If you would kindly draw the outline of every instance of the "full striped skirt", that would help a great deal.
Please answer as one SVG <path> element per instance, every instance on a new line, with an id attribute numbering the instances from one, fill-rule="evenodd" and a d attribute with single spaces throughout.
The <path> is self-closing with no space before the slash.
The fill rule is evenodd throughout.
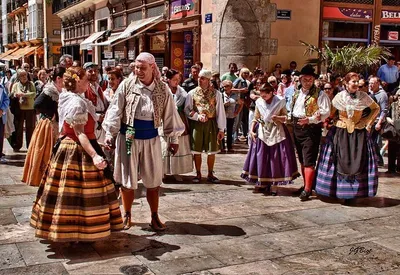
<path id="1" fill-rule="evenodd" d="M 28 185 L 35 186 L 39 186 L 46 169 L 51 156 L 52 151 L 57 135 L 57 130 L 58 124 L 46 118 L 42 118 L 36 126 L 30 143 L 25 161 L 23 173 L 22 181 Z"/>
<path id="2" fill-rule="evenodd" d="M 372 140 L 367 136 L 366 141 L 363 145 L 367 147 L 366 150 L 367 154 L 365 163 L 352 163 L 349 165 L 358 165 L 361 172 L 353 175 L 342 175 L 337 172 L 337 159 L 339 156 L 335 154 L 335 146 L 341 146 L 345 148 L 344 144 L 335 144 L 334 136 L 338 130 L 336 127 L 332 127 L 328 133 L 326 139 L 326 143 L 322 146 L 319 158 L 316 177 L 316 192 L 320 195 L 344 199 L 348 199 L 366 197 L 372 197 L 376 195 L 378 186 L 378 172 L 376 156 Z M 349 154 L 352 155 L 351 150 L 356 150 L 358 149 L 347 145 L 347 149 L 350 150 Z M 368 135 L 365 129 L 364 135 Z M 356 131 L 349 135 L 356 134 Z"/>
<path id="3" fill-rule="evenodd" d="M 103 172 L 95 167 L 91 158 L 80 145 L 66 137 L 61 143 L 56 154 L 51 159 L 46 172 L 39 187 L 36 199 L 33 206 L 30 223 L 36 230 L 37 237 L 59 242 L 68 241 L 95 241 L 106 238 L 115 230 L 121 230 L 123 226 L 119 205 L 112 181 L 104 176 Z"/>

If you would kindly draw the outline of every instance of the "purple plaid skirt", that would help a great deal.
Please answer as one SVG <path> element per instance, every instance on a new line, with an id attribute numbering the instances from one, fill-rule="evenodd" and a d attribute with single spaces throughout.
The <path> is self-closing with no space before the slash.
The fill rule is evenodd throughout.
<path id="1" fill-rule="evenodd" d="M 359 134 L 366 135 L 365 142 L 359 146 L 366 146 L 366 157 L 361 159 L 359 164 L 354 161 L 349 165 L 356 167 L 358 166 L 357 173 L 352 175 L 345 175 L 338 172 L 337 158 L 339 157 L 337 153 L 336 146 L 341 146 L 340 151 L 349 150 L 347 154 L 356 156 L 357 154 L 353 150 L 361 150 L 364 148 L 359 148 L 343 144 L 340 144 L 340 140 L 335 139 L 335 134 L 339 131 L 347 131 L 332 126 L 326 138 L 326 143 L 322 146 L 317 167 L 316 182 L 316 192 L 320 195 L 345 199 L 368 197 L 372 197 L 376 195 L 378 186 L 378 172 L 376 156 L 373 144 L 366 130 L 357 133 Z M 348 134 L 351 139 L 351 135 L 356 135 L 356 130 L 352 134 Z"/>
<path id="2" fill-rule="evenodd" d="M 272 146 L 269 146 L 259 139 L 255 142 L 251 142 L 250 147 L 245 162 L 241 177 L 248 182 L 264 187 L 274 185 L 284 185 L 290 183 L 300 175 L 298 172 L 294 148 L 291 137 L 285 125 L 284 128 L 286 139 L 279 143 Z"/>

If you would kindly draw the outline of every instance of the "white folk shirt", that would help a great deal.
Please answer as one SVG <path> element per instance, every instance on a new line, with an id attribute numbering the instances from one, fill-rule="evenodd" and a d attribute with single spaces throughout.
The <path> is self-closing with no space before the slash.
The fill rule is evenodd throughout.
<path id="1" fill-rule="evenodd" d="M 321 120 L 317 120 L 316 115 L 315 113 L 312 117 L 308 117 L 310 125 L 311 124 L 317 124 L 320 122 L 325 120 L 330 114 L 330 109 L 331 103 L 329 98 L 326 94 L 325 92 L 320 92 L 318 98 L 317 103 L 319 107 L 319 112 L 321 116 Z M 299 95 L 293 108 L 293 110 L 292 115 L 297 118 L 306 118 L 305 101 L 307 95 L 308 95 L 309 91 L 306 91 L 302 89 Z"/>
<path id="2" fill-rule="evenodd" d="M 147 86 L 143 84 L 139 81 L 140 90 L 141 90 L 140 100 L 139 100 L 137 108 L 136 107 L 134 118 L 136 119 L 148 121 L 153 121 L 154 119 L 154 107 L 152 101 L 152 93 L 155 87 L 155 83 L 153 82 L 148 86 Z"/>

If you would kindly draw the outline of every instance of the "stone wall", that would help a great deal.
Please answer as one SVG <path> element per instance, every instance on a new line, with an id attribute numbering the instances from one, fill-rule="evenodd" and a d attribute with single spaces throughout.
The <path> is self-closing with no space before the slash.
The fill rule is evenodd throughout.
<path id="1" fill-rule="evenodd" d="M 212 31 L 208 25 L 203 23 L 202 33 L 203 37 L 202 42 L 206 44 L 202 49 L 202 58 L 204 63 L 212 67 L 213 70 L 222 72 L 227 71 L 228 65 L 231 61 L 237 63 L 239 67 L 246 66 L 252 69 L 257 66 L 264 67 L 268 65 L 268 59 L 270 54 L 275 54 L 277 50 L 277 39 L 270 39 L 271 23 L 276 20 L 276 5 L 266 0 L 207 0 L 203 2 L 203 9 L 202 14 L 209 13 L 213 13 L 214 21 L 212 25 Z M 203 35 L 211 35 L 213 45 L 209 45 L 207 41 L 209 38 Z M 207 4 L 209 4 L 207 11 Z"/>
<path id="2" fill-rule="evenodd" d="M 304 40 L 317 45 L 319 32 L 320 5 L 319 0 L 306 0 L 302 1 L 296 0 L 202 0 L 201 53 L 201 59 L 207 68 L 223 73 L 227 71 L 229 62 L 236 62 L 239 67 L 246 66 L 252 70 L 257 66 L 270 71 L 275 63 L 281 62 L 285 69 L 291 60 L 296 60 L 300 67 L 307 58 L 303 56 L 304 46 L 300 45 L 299 40 Z M 276 9 L 288 9 L 292 11 L 292 20 L 276 20 Z M 212 24 L 205 24 L 204 19 L 206 13 L 212 13 L 213 19 Z"/>

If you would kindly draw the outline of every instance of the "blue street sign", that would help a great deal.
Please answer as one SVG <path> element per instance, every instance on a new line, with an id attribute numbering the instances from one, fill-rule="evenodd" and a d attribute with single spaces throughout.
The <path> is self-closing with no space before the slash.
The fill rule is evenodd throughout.
<path id="1" fill-rule="evenodd" d="M 212 13 L 207 13 L 209 14 L 205 14 L 205 23 L 212 23 Z"/>

